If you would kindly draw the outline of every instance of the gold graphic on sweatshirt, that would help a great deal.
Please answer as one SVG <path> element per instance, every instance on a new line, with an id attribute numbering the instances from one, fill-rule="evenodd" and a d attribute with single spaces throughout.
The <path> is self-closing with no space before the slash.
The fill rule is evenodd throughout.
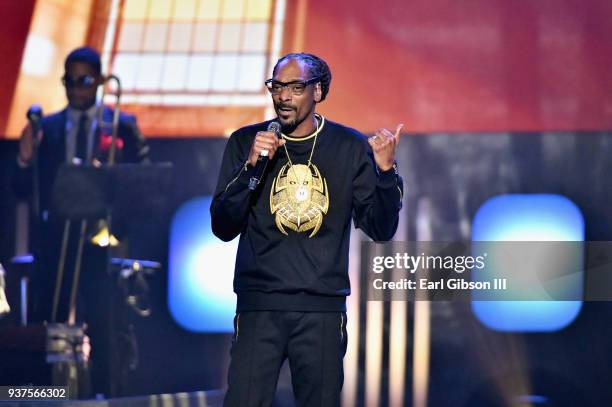
<path id="1" fill-rule="evenodd" d="M 329 205 L 328 188 L 325 180 L 321 175 L 318 169 L 314 164 L 307 165 L 299 164 L 294 166 L 287 162 L 281 169 L 273 183 L 270 195 L 270 204 L 271 212 L 275 217 L 276 225 L 281 232 L 286 235 L 285 227 L 297 232 L 305 232 L 313 229 L 309 237 L 313 237 L 319 230 L 323 220 L 323 216 L 327 213 Z"/>

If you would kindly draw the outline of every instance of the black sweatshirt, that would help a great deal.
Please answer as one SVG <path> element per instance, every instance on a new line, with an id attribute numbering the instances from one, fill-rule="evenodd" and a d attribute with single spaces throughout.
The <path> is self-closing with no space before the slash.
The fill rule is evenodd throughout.
<path id="1" fill-rule="evenodd" d="M 250 148 L 257 132 L 266 130 L 269 122 L 260 123 L 239 129 L 231 135 L 226 147 L 215 193 L 211 206 L 212 227 L 214 234 L 224 241 L 229 241 L 241 234 L 235 266 L 234 289 L 238 297 L 237 312 L 263 310 L 306 311 L 345 311 L 345 296 L 350 294 L 348 259 L 351 216 L 357 226 L 377 242 L 391 239 L 397 228 L 403 190 L 402 180 L 394 169 L 378 174 L 370 147 L 365 136 L 355 130 L 319 117 L 319 130 L 312 135 L 299 139 L 285 137 L 287 150 L 293 167 L 288 163 L 286 151 L 281 146 L 266 168 L 265 178 L 253 193 L 247 187 L 255 169 L 246 164 Z M 307 165 L 316 138 L 311 167 Z"/>

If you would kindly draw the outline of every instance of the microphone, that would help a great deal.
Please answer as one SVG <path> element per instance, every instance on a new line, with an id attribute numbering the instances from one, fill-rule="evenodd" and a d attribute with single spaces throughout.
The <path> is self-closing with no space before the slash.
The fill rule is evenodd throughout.
<path id="1" fill-rule="evenodd" d="M 37 104 L 31 105 L 26 114 L 26 116 L 32 128 L 32 135 L 35 144 L 36 142 L 36 138 L 37 134 L 41 127 L 41 121 L 43 116 L 43 112 L 41 106 Z"/>
<path id="2" fill-rule="evenodd" d="M 32 104 L 34 105 L 31 105 L 27 112 L 26 116 L 29 122 L 33 124 L 34 125 L 40 125 L 40 121 L 42 118 L 43 114 L 41 106 L 37 104 Z"/>
<path id="3" fill-rule="evenodd" d="M 256 189 L 260 182 L 262 178 L 269 160 L 269 154 L 268 150 L 262 150 L 257 160 L 254 173 L 252 177 L 250 178 L 248 188 L 252 191 Z M 277 137 L 279 137 L 281 128 L 280 124 L 275 121 L 271 121 L 268 126 L 267 131 L 275 133 Z"/>

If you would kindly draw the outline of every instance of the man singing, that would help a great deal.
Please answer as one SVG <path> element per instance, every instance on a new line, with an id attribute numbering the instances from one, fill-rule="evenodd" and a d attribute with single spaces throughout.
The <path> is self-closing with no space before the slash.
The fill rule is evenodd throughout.
<path id="1" fill-rule="evenodd" d="M 348 258 L 351 219 L 375 241 L 391 240 L 397 228 L 399 211 L 402 204 L 403 183 L 396 170 L 395 153 L 402 124 L 393 133 L 381 128 L 369 139 L 355 130 L 333 122 L 316 113 L 316 107 L 328 94 L 332 75 L 326 62 L 313 54 L 300 53 L 284 55 L 275 65 L 272 78 L 266 81 L 281 128 L 280 139 L 269 127 L 270 121 L 245 127 L 232 134 L 227 144 L 211 209 L 213 233 L 226 242 L 241 234 L 235 267 L 234 290 L 237 295 L 237 308 L 225 406 L 269 406 L 272 402 L 281 365 L 288 357 L 297 406 L 339 406 L 343 381 L 343 359 L 347 344 L 345 299 L 350 293 Z M 248 189 L 259 156 L 267 153 L 269 160 L 263 178 L 255 190 Z"/>

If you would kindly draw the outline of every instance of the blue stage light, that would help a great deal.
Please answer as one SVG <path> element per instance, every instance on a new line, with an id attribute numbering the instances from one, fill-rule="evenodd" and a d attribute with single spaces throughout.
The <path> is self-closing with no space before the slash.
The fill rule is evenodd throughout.
<path id="1" fill-rule="evenodd" d="M 223 242 L 214 236 L 211 229 L 210 208 L 211 196 L 194 198 L 182 205 L 174 215 L 170 231 L 169 254 L 168 303 L 171 314 L 177 323 L 187 330 L 198 332 L 232 332 L 236 301 L 232 286 L 235 258 L 238 242 L 238 237 L 229 243 Z"/>
<path id="2" fill-rule="evenodd" d="M 568 199 L 560 195 L 544 194 L 523 195 L 519 194 L 510 194 L 491 198 L 483 204 L 476 214 L 472 226 L 472 241 L 545 241 L 554 242 L 561 241 L 584 242 L 584 219 L 578 207 Z M 502 331 L 527 332 L 539 332 L 560 330 L 570 324 L 578 315 L 582 306 L 582 301 L 472 301 L 473 312 L 482 323 L 492 329 Z M 567 292 L 582 292 L 583 273 L 580 271 L 580 286 L 562 287 Z M 576 260 L 580 267 L 585 265 L 582 252 Z M 564 275 L 568 270 L 559 270 L 559 275 Z"/>

